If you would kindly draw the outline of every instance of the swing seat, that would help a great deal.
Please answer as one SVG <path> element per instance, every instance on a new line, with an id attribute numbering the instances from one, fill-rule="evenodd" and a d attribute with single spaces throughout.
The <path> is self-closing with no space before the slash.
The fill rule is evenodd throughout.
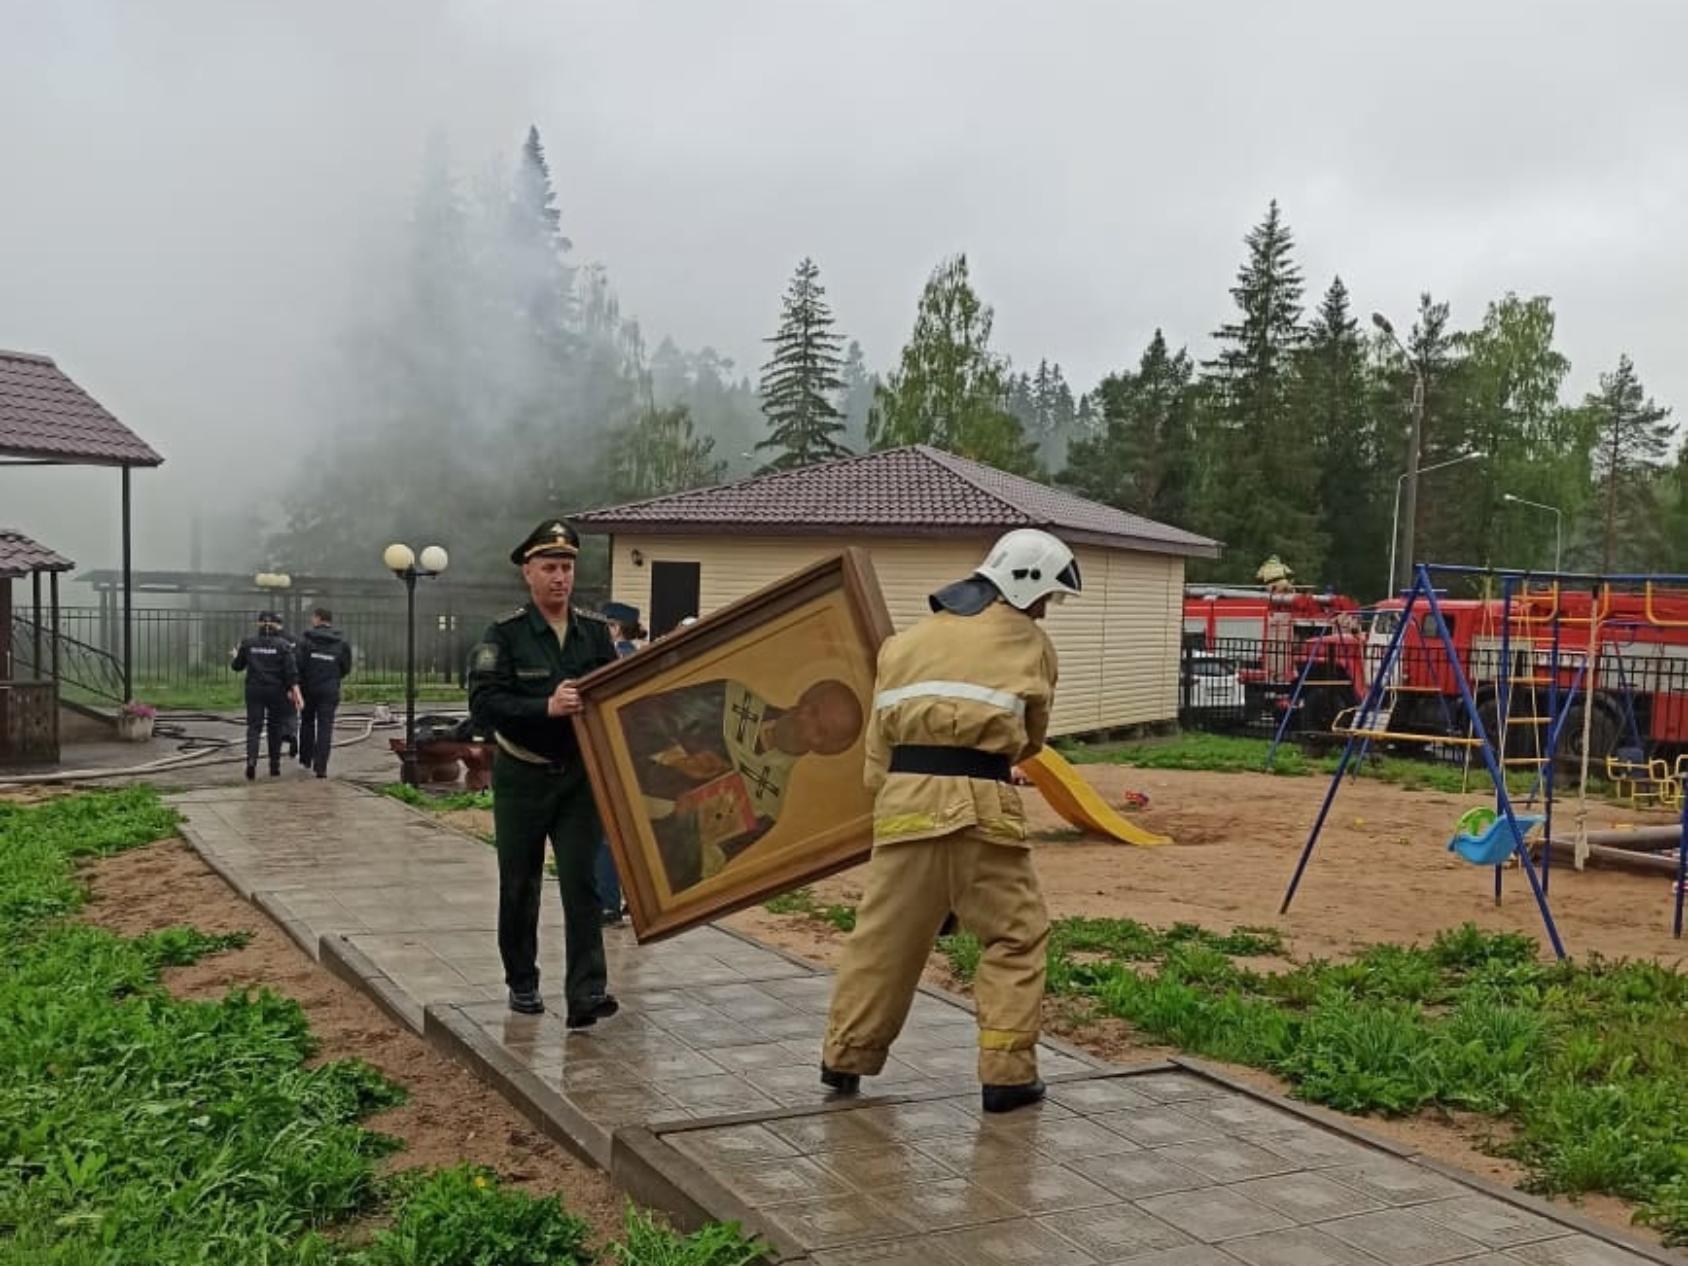
<path id="1" fill-rule="evenodd" d="M 1482 866 L 1497 866 L 1506 861 L 1514 852 L 1514 840 L 1506 817 L 1489 808 L 1478 807 L 1468 811 L 1460 818 L 1448 848 L 1469 863 Z M 1545 821 L 1545 816 L 1515 815 L 1521 836 L 1527 836 L 1531 830 Z"/>

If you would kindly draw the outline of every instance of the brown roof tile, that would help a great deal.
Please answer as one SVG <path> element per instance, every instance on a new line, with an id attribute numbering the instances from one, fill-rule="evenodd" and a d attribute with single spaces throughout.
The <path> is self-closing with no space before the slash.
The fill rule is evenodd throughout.
<path id="1" fill-rule="evenodd" d="M 66 572 L 74 569 L 74 563 L 17 530 L 10 528 L 0 528 L 0 580 L 14 579 L 37 571 Z"/>
<path id="2" fill-rule="evenodd" d="M 763 534 L 937 535 L 959 532 L 994 533 L 1017 527 L 1041 527 L 1077 541 L 1204 557 L 1217 556 L 1217 542 L 926 446 L 917 444 L 755 477 L 740 481 L 582 513 L 574 518 L 583 531 L 602 533 L 735 531 Z"/>
<path id="3" fill-rule="evenodd" d="M 46 357 L 0 350 L 0 456 L 80 464 L 158 466 L 164 459 L 112 415 Z"/>

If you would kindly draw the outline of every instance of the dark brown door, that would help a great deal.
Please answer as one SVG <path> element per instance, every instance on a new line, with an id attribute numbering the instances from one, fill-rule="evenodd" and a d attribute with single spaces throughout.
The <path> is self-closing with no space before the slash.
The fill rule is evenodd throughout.
<path id="1" fill-rule="evenodd" d="M 652 561 L 651 636 L 659 637 L 673 630 L 685 617 L 699 615 L 700 563 Z"/>

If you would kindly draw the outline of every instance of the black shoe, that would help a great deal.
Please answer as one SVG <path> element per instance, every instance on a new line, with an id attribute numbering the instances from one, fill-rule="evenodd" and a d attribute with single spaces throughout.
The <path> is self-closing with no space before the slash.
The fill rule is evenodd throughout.
<path id="1" fill-rule="evenodd" d="M 250 763 L 245 766 L 245 778 L 249 781 L 255 780 L 256 775 L 256 766 Z"/>
<path id="2" fill-rule="evenodd" d="M 281 777 L 281 769 L 279 763 L 272 763 L 269 772 L 271 777 Z"/>
<path id="3" fill-rule="evenodd" d="M 985 1085 L 982 1089 L 983 1110 L 987 1113 L 1003 1113 L 1043 1101 L 1046 1093 L 1046 1086 L 1040 1079 L 1030 1083 L 1014 1085 Z"/>
<path id="4" fill-rule="evenodd" d="M 589 1001 L 586 1007 L 579 1010 L 570 1009 L 566 1017 L 566 1027 L 573 1029 L 592 1027 L 598 1020 L 610 1018 L 619 1012 L 619 1004 L 613 995 L 605 994 Z"/>
<path id="5" fill-rule="evenodd" d="M 605 926 L 613 926 L 620 925 L 623 921 L 623 912 L 619 909 L 606 909 L 601 912 L 601 923 Z"/>
<path id="6" fill-rule="evenodd" d="M 314 776 L 318 779 L 327 779 L 326 771 L 320 770 L 315 772 Z"/>
<path id="7" fill-rule="evenodd" d="M 860 1074 L 840 1071 L 830 1068 L 823 1062 L 821 1069 L 821 1082 L 839 1095 L 850 1096 L 858 1094 L 860 1090 Z"/>
<path id="8" fill-rule="evenodd" d="M 511 1011 L 522 1014 L 541 1014 L 546 1010 L 542 996 L 537 989 L 519 991 L 511 989 L 508 994 L 508 1006 Z"/>

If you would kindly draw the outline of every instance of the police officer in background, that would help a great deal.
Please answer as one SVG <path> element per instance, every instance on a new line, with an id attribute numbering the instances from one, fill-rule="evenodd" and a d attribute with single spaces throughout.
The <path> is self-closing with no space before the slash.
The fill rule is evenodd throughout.
<path id="1" fill-rule="evenodd" d="M 615 1014 L 619 1006 L 608 990 L 595 862 L 602 830 L 573 729 L 572 717 L 582 709 L 576 680 L 617 658 L 605 620 L 570 606 L 580 539 L 573 526 L 558 518 L 542 522 L 510 555 L 528 585 L 531 601 L 494 622 L 471 652 L 468 677 L 470 704 L 477 726 L 492 733 L 497 747 L 493 773 L 495 836 L 500 876 L 498 939 L 512 1011 L 529 1014 L 543 1012 L 537 957 L 539 907 L 546 839 L 552 843 L 564 915 L 566 1025 L 578 1029 Z"/>
<path id="2" fill-rule="evenodd" d="M 326 607 L 318 606 L 312 611 L 310 628 L 306 630 L 296 648 L 303 705 L 300 717 L 299 762 L 314 769 L 316 778 L 326 778 L 326 769 L 332 748 L 333 728 L 340 697 L 342 679 L 349 673 L 352 662 L 351 648 L 340 631 L 332 627 L 332 614 Z"/>
<path id="3" fill-rule="evenodd" d="M 301 707 L 290 696 L 283 710 L 282 743 L 289 756 L 297 757 L 299 750 L 300 720 Z M 278 613 L 275 617 L 274 633 L 286 643 L 289 653 L 297 660 L 298 644 L 286 629 L 282 618 Z"/>
<path id="4" fill-rule="evenodd" d="M 934 937 L 950 912 L 983 944 L 974 982 L 983 1109 L 1004 1112 L 1044 1098 L 1035 1058 L 1046 969 L 1048 921 L 1012 769 L 1042 748 L 1057 680 L 1055 648 L 1039 624 L 1050 601 L 1082 590 L 1072 550 L 1046 532 L 1019 529 L 1003 536 L 972 576 L 931 595 L 932 615 L 886 642 L 879 653 L 873 715 L 867 727 L 866 783 L 875 794 L 874 848 L 856 922 L 837 974 L 822 1065 L 822 1083 L 846 1095 L 859 1089 L 860 1076 L 878 1074 L 905 1021 Z"/>
<path id="5" fill-rule="evenodd" d="M 246 673 L 245 688 L 247 719 L 245 776 L 249 781 L 255 778 L 260 736 L 267 727 L 270 775 L 280 776 L 280 754 L 287 716 L 300 702 L 297 665 L 292 645 L 280 635 L 281 619 L 273 611 L 259 614 L 257 632 L 244 639 L 235 650 L 231 665 L 233 671 Z"/>

